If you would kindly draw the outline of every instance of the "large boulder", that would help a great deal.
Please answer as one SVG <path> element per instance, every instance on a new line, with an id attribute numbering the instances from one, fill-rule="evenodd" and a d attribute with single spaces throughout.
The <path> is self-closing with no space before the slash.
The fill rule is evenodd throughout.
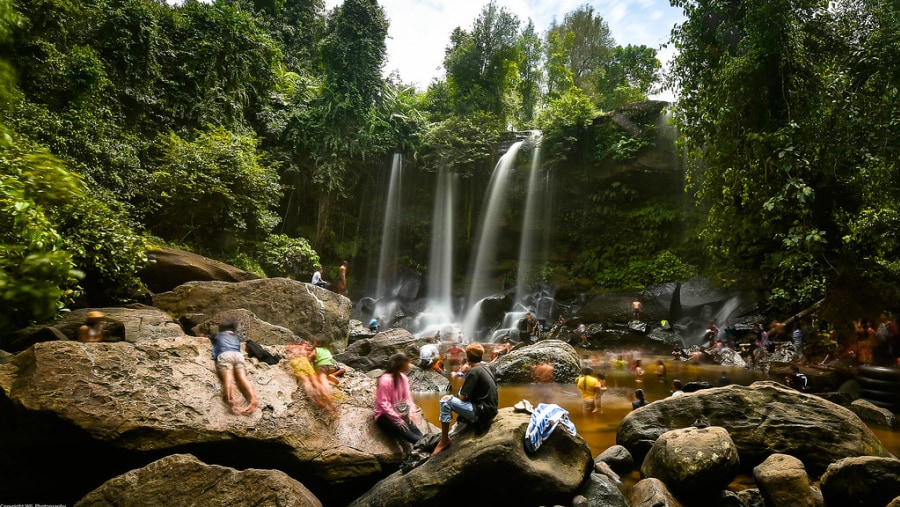
<path id="1" fill-rule="evenodd" d="M 641 472 L 643 477 L 660 479 L 679 499 L 710 498 L 719 494 L 738 474 L 740 465 L 738 454 L 733 441 L 723 427 L 714 427 L 677 429 L 665 433 L 656 440 L 643 462 Z"/>
<path id="2" fill-rule="evenodd" d="M 0 366 L 0 455 L 34 456 L 34 460 L 23 459 L 10 469 L 0 489 L 0 499 L 25 490 L 34 500 L 54 489 L 82 495 L 109 478 L 145 464 L 166 454 L 188 452 L 206 462 L 241 468 L 277 468 L 308 485 L 322 501 L 354 496 L 397 467 L 402 458 L 402 446 L 379 430 L 373 422 L 374 380 L 349 369 L 335 389 L 337 416 L 330 416 L 313 406 L 283 363 L 274 366 L 248 361 L 248 376 L 260 400 L 260 408 L 249 416 L 232 415 L 222 398 L 222 389 L 211 359 L 211 344 L 207 338 L 183 336 L 133 344 L 113 343 L 50 342 L 37 344 Z M 412 420 L 425 432 L 431 427 L 415 412 Z M 84 456 L 89 456 L 98 466 L 85 466 Z M 73 497 L 55 498 L 70 503 Z"/>
<path id="3" fill-rule="evenodd" d="M 454 438 L 451 446 L 405 474 L 397 472 L 389 476 L 351 503 L 351 507 L 427 506 L 488 505 L 541 505 L 568 504 L 591 471 L 593 464 L 589 447 L 582 437 L 572 435 L 561 429 L 555 430 L 534 454 L 526 452 L 524 444 L 525 434 L 530 419 L 529 415 L 514 412 L 513 408 L 502 408 L 485 434 L 477 434 L 470 428 Z"/>
<path id="4" fill-rule="evenodd" d="M 342 352 L 335 355 L 335 359 L 351 367 L 364 372 L 376 369 L 385 369 L 390 356 L 399 352 L 405 353 L 412 359 L 418 357 L 418 348 L 416 339 L 409 331 L 399 328 L 392 328 L 377 334 L 371 338 L 362 338 L 352 343 Z"/>
<path id="5" fill-rule="evenodd" d="M 829 466 L 821 478 L 821 490 L 827 505 L 838 505 L 844 507 L 882 506 L 886 505 L 900 495 L 900 460 L 892 458 L 866 457 L 853 457 L 839 460 Z"/>
<path id="6" fill-rule="evenodd" d="M 235 267 L 200 255 L 185 251 L 166 247 L 149 249 L 147 255 L 149 261 L 139 275 L 145 286 L 154 293 L 167 292 L 184 283 L 195 281 L 212 281 L 237 282 L 260 278 L 258 276 Z"/>
<path id="7" fill-rule="evenodd" d="M 321 507 L 321 502 L 304 486 L 281 471 L 273 470 L 250 469 L 242 471 L 232 468 L 205 464 L 190 454 L 176 454 L 155 461 L 139 469 L 132 470 L 110 480 L 88 494 L 74 505 L 81 507 L 176 505 L 190 505 L 196 507 L 219 507 L 223 505 L 253 507 L 261 505 L 284 507 Z"/>
<path id="8" fill-rule="evenodd" d="M 191 328 L 191 333 L 197 336 L 209 336 L 218 331 L 218 324 L 227 318 L 236 323 L 237 332 L 243 340 L 252 340 L 263 345 L 271 346 L 291 344 L 301 340 L 291 330 L 284 327 L 271 324 L 260 319 L 251 312 L 244 309 L 225 310 L 211 318 Z"/>
<path id="9" fill-rule="evenodd" d="M 181 285 L 171 291 L 153 295 L 153 305 L 180 319 L 189 315 L 194 322 L 199 323 L 227 310 L 240 309 L 248 310 L 265 322 L 286 328 L 302 338 L 309 339 L 321 336 L 327 338 L 337 350 L 343 350 L 346 346 L 349 329 L 350 300 L 334 292 L 309 284 L 283 278 L 268 278 L 234 283 L 220 282 L 191 282 Z"/>
<path id="10" fill-rule="evenodd" d="M 180 336 L 184 334 L 184 330 L 174 318 L 166 312 L 153 307 L 137 304 L 126 307 L 117 307 L 78 309 L 62 314 L 55 320 L 41 325 L 31 326 L 18 331 L 2 343 L 4 351 L 19 352 L 38 342 L 58 340 L 77 340 L 78 329 L 85 324 L 87 313 L 91 311 L 101 311 L 103 315 L 104 341 L 125 341 L 133 343 L 167 337 Z"/>
<path id="11" fill-rule="evenodd" d="M 553 365 L 555 382 L 562 383 L 572 383 L 580 373 L 581 366 L 577 353 L 571 345 L 558 340 L 544 340 L 531 345 L 515 349 L 491 364 L 497 383 L 528 383 L 533 382 L 533 368 L 539 364 L 548 363 Z"/>
<path id="12" fill-rule="evenodd" d="M 642 460 L 658 437 L 668 431 L 693 425 L 695 421 L 705 419 L 709 425 L 720 426 L 726 429 L 737 447 L 742 467 L 747 470 L 762 462 L 771 454 L 778 452 L 792 455 L 802 460 L 808 473 L 818 476 L 831 463 L 845 457 L 858 456 L 872 456 L 891 457 L 890 453 L 869 428 L 850 410 L 812 395 L 801 393 L 777 383 L 768 381 L 755 383 L 748 387 L 736 385 L 708 389 L 656 401 L 625 416 L 617 431 L 616 443 L 626 446 L 638 463 Z"/>

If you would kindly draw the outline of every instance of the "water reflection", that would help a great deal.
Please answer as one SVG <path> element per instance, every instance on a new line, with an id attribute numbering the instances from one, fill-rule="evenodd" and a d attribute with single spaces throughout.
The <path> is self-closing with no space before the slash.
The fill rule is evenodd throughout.
<path id="1" fill-rule="evenodd" d="M 741 368 L 706 364 L 696 364 L 675 360 L 667 356 L 640 356 L 646 371 L 640 378 L 630 372 L 627 365 L 637 356 L 630 352 L 595 352 L 589 354 L 593 369 L 605 372 L 608 389 L 602 398 L 602 414 L 582 414 L 580 393 L 574 384 L 504 384 L 499 387 L 499 407 L 510 407 L 522 399 L 528 399 L 535 406 L 539 403 L 556 403 L 569 411 L 569 416 L 581 435 L 588 443 L 594 456 L 615 444 L 616 432 L 621 420 L 632 410 L 631 405 L 635 389 L 644 389 L 646 400 L 650 402 L 670 396 L 672 380 L 680 379 L 684 385 L 689 382 L 708 382 L 710 386 L 719 386 L 723 374 L 734 384 L 746 386 L 760 380 L 767 380 L 764 375 Z M 431 422 L 437 425 L 440 393 L 414 393 L 415 402 L 422 407 L 425 416 Z M 877 436 L 894 455 L 900 457 L 900 432 L 870 427 Z M 657 360 L 663 360 L 667 370 L 667 382 L 658 381 L 656 373 Z M 454 394 L 459 390 L 463 380 L 455 378 L 451 380 Z M 617 364 L 620 355 L 624 365 Z"/>

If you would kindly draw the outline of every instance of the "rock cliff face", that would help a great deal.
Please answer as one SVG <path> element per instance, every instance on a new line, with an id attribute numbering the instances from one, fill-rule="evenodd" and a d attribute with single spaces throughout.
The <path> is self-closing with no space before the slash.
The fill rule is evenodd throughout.
<path id="1" fill-rule="evenodd" d="M 399 464 L 402 448 L 379 431 L 372 420 L 374 380 L 350 370 L 335 391 L 339 408 L 337 417 L 331 419 L 311 405 L 283 363 L 273 366 L 249 363 L 247 372 L 260 400 L 260 409 L 249 416 L 231 415 L 221 397 L 221 387 L 211 359 L 211 345 L 207 338 L 183 336 L 136 343 L 86 343 L 63 341 L 39 343 L 0 366 L 0 447 L 5 453 L 16 449 L 35 456 L 35 471 L 18 461 L 0 492 L 0 498 L 9 498 L 2 489 L 31 493 L 32 502 L 45 494 L 48 468 L 63 467 L 66 480 L 83 495 L 106 479 L 171 453 L 189 452 L 206 462 L 232 466 L 280 469 L 300 480 L 323 499 L 361 492 Z M 428 431 L 428 423 L 414 413 L 414 419 L 423 431 Z M 49 448 L 53 458 L 37 458 Z M 86 455 L 100 465 L 88 467 Z M 31 492 L 26 481 L 36 481 Z"/>
<path id="2" fill-rule="evenodd" d="M 226 310 L 246 309 L 263 321 L 286 328 L 300 337 L 306 339 L 322 336 L 330 340 L 334 349 L 340 351 L 346 347 L 349 330 L 350 300 L 334 292 L 309 284 L 283 278 L 268 278 L 234 283 L 222 282 L 191 282 L 181 285 L 170 291 L 153 296 L 153 306 L 162 309 L 176 318 L 199 324 Z"/>

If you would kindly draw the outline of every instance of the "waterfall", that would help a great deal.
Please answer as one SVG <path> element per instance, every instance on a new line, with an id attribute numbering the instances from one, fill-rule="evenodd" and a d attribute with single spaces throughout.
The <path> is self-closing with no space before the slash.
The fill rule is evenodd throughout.
<path id="1" fill-rule="evenodd" d="M 441 169 L 437 179 L 432 217 L 430 249 L 427 282 L 427 322 L 421 322 L 420 326 L 451 322 L 453 317 L 452 306 L 452 279 L 454 243 L 454 213 L 456 194 L 457 175 L 446 169 Z"/>
<path id="2" fill-rule="evenodd" d="M 534 269 L 542 264 L 544 260 L 537 255 L 538 249 L 535 238 L 535 230 L 538 224 L 539 208 L 541 204 L 540 171 L 540 144 L 536 139 L 528 180 L 524 214 L 523 215 L 522 232 L 518 260 L 515 301 L 520 302 L 525 298 L 529 275 Z M 543 247 L 539 253 L 543 255 Z"/>
<path id="3" fill-rule="evenodd" d="M 468 276 L 469 290 L 467 305 L 470 307 L 483 297 L 488 295 L 496 289 L 491 284 L 494 275 L 493 270 L 496 259 L 497 245 L 499 239 L 498 234 L 501 224 L 501 219 L 505 208 L 508 186 L 508 177 L 515 163 L 516 157 L 523 141 L 518 141 L 511 145 L 507 152 L 500 158 L 491 176 L 485 196 L 481 218 L 481 229 L 473 251 L 474 262 Z"/>
<path id="4" fill-rule="evenodd" d="M 395 153 L 393 159 L 387 199 L 384 216 L 377 279 L 376 297 L 381 298 L 388 295 L 387 282 L 392 278 L 389 272 L 390 268 L 396 261 L 398 255 L 400 222 L 402 166 L 400 153 Z"/>

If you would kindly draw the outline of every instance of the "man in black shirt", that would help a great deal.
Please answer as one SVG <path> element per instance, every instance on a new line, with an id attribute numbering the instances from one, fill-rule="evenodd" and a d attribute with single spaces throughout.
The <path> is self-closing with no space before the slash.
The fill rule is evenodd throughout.
<path id="1" fill-rule="evenodd" d="M 497 386 L 490 368 L 481 362 L 484 352 L 483 345 L 473 342 L 466 347 L 466 355 L 470 368 L 467 373 L 462 387 L 459 392 L 459 397 L 448 395 L 441 398 L 440 403 L 441 439 L 433 451 L 434 456 L 450 446 L 449 429 L 453 411 L 457 413 L 457 425 L 463 426 L 475 423 L 486 427 L 497 414 L 498 402 Z"/>

